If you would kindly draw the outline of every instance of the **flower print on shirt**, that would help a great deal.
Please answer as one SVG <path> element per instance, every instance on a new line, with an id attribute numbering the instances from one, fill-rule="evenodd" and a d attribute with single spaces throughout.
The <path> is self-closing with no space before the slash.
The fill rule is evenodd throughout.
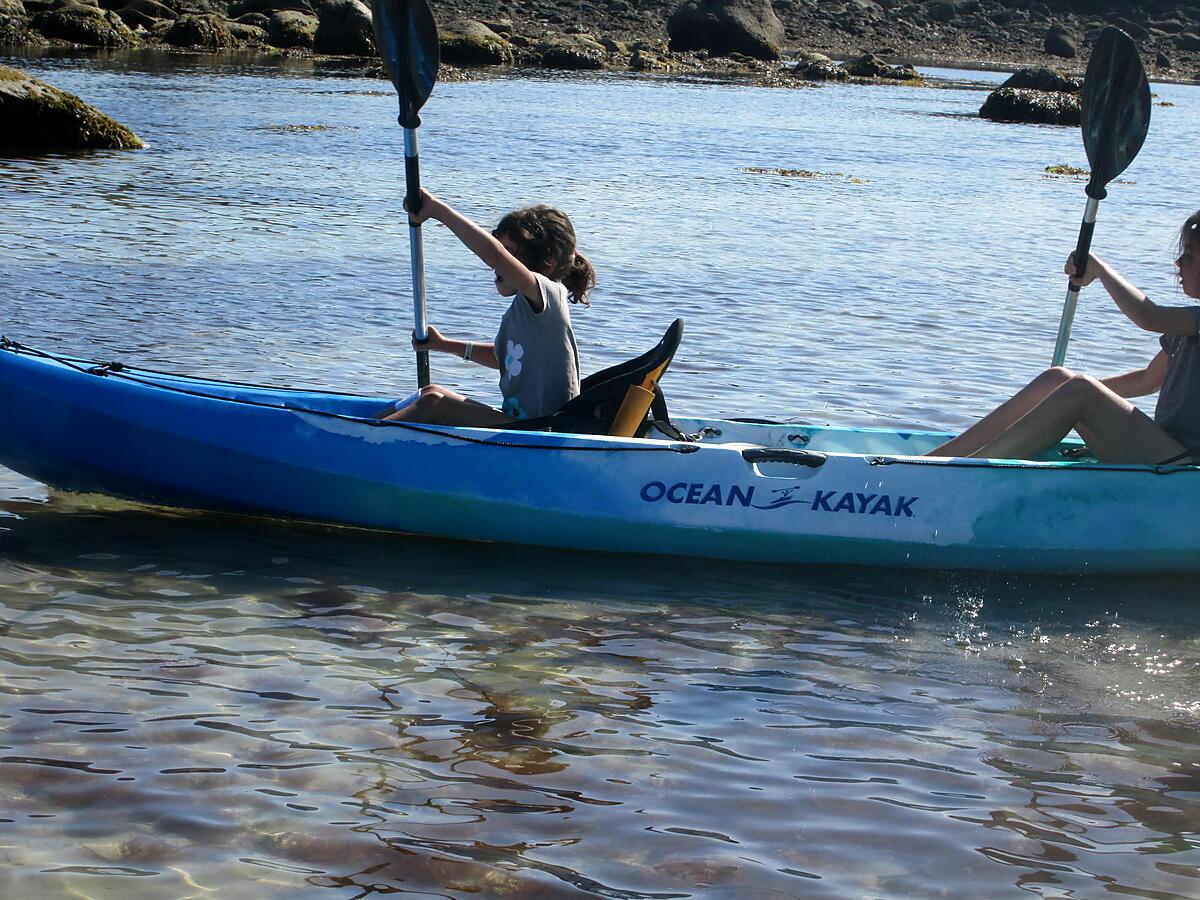
<path id="1" fill-rule="evenodd" d="M 521 407 L 518 398 L 514 396 L 506 399 L 501 410 L 506 415 L 516 419 L 523 419 L 527 417 L 525 412 Z"/>
<path id="2" fill-rule="evenodd" d="M 509 339 L 506 344 L 506 353 L 504 361 L 504 374 L 506 379 L 513 378 L 519 376 L 523 367 L 522 360 L 524 353 L 524 349 L 522 345 L 515 343 Z"/>

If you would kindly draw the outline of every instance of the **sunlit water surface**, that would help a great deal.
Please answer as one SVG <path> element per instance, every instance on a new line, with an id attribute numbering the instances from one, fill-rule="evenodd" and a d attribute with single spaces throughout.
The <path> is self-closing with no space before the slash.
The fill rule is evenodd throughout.
<path id="1" fill-rule="evenodd" d="M 615 897 L 1200 896 L 1200 607 L 1194 578 L 1064 580 L 721 565 L 437 543 L 342 529 L 165 512 L 94 498 L 62 496 L 0 469 L 0 897 L 610 896 Z M 487 224 L 514 205 L 546 200 L 567 209 L 602 277 L 593 308 L 575 317 L 587 372 L 645 349 L 678 314 L 688 335 L 664 386 L 677 410 L 898 426 L 960 427 L 1045 365 L 1055 338 L 1062 274 L 1085 201 L 1080 181 L 1045 177 L 1047 164 L 1086 165 L 1077 131 L 980 122 L 978 86 L 776 89 L 694 82 L 540 77 L 439 85 L 424 113 L 421 160 L 427 185 Z M 149 151 L 0 160 L 2 331 L 47 348 L 239 379 L 404 393 L 412 387 L 406 229 L 400 223 L 402 158 L 389 85 L 304 64 L 135 60 L 16 60 L 128 123 L 151 144 Z M 1174 230 L 1198 203 L 1194 135 L 1200 92 L 1160 85 L 1147 147 L 1102 206 L 1096 246 L 1160 301 L 1180 301 L 1170 265 Z M 427 229 L 430 319 L 448 333 L 489 337 L 503 309 L 486 272 L 444 229 Z M 1103 373 L 1144 364 L 1155 345 L 1091 290 L 1078 316 L 1070 363 Z M 488 372 L 435 358 L 435 376 L 486 400 L 497 393 Z M 756 173 L 751 168 L 809 170 L 819 179 Z M 999 75 L 934 73 L 995 84 Z"/>

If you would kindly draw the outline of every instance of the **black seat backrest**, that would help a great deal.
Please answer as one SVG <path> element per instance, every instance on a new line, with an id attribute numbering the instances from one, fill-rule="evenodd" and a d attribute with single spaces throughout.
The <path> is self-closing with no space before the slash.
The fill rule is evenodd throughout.
<path id="1" fill-rule="evenodd" d="M 658 393 L 657 382 L 669 365 L 681 341 L 683 330 L 683 319 L 676 319 L 655 347 L 638 357 L 592 374 L 581 382 L 580 393 L 553 414 L 536 419 L 519 420 L 498 426 L 507 429 L 586 434 L 610 434 L 622 406 L 631 394 L 645 392 Z M 636 430 L 639 437 L 650 428 L 648 419 Z M 641 419 L 646 417 L 643 409 Z M 640 388 L 641 392 L 630 390 Z"/>

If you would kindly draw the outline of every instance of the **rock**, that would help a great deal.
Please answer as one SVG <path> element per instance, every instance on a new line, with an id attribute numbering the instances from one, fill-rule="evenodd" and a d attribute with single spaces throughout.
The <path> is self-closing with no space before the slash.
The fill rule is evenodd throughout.
<path id="1" fill-rule="evenodd" d="M 607 52 L 621 56 L 625 56 L 629 53 L 629 49 L 625 43 L 608 36 L 602 36 L 597 40 Z"/>
<path id="2" fill-rule="evenodd" d="M 250 13 L 260 13 L 268 17 L 278 12 L 293 11 L 315 15 L 314 6 L 307 0 L 237 0 L 229 5 L 228 14 L 231 19 L 236 19 Z"/>
<path id="3" fill-rule="evenodd" d="M 586 70 L 603 69 L 607 58 L 607 52 L 604 47 L 588 35 L 573 34 L 555 36 L 539 44 L 537 48 L 543 67 L 555 69 Z"/>
<path id="4" fill-rule="evenodd" d="M 0 147 L 23 150 L 54 151 L 81 149 L 140 149 L 145 144 L 129 129 L 85 103 L 79 98 L 15 69 L 0 65 Z"/>
<path id="5" fill-rule="evenodd" d="M 1046 67 L 1020 69 L 1002 83 L 1001 88 L 1021 88 L 1042 91 L 1054 91 L 1076 93 L 1081 89 L 1081 83 L 1076 79 L 1066 75 L 1058 70 Z"/>
<path id="6" fill-rule="evenodd" d="M 140 26 L 146 29 L 150 28 L 157 22 L 163 20 L 174 20 L 179 16 L 174 10 L 154 0 L 133 0 L 115 11 L 121 20 L 132 29 Z"/>
<path id="7" fill-rule="evenodd" d="M 269 28 L 270 21 L 269 17 L 261 13 L 247 13 L 238 17 L 234 22 L 241 24 L 248 25 L 260 28 L 266 32 Z"/>
<path id="8" fill-rule="evenodd" d="M 871 20 L 882 18 L 884 15 L 884 10 L 882 6 L 874 0 L 850 0 L 846 7 L 847 12 L 860 18 Z"/>
<path id="9" fill-rule="evenodd" d="M 1193 31 L 1187 31 L 1177 35 L 1174 43 L 1180 49 L 1186 51 L 1195 51 L 1200 50 L 1200 35 Z"/>
<path id="10" fill-rule="evenodd" d="M 307 13 L 291 10 L 284 10 L 273 14 L 269 20 L 266 33 L 267 40 L 270 45 L 281 48 L 312 48 L 319 22 L 316 16 Z M 255 27 L 251 24 L 246 23 L 244 27 Z"/>
<path id="11" fill-rule="evenodd" d="M 256 45 L 266 44 L 268 40 L 268 30 L 256 25 L 238 22 L 229 22 L 227 26 L 231 36 L 233 46 Z"/>
<path id="12" fill-rule="evenodd" d="M 633 71 L 651 71 L 662 72 L 674 70 L 675 66 L 671 61 L 662 59 L 652 51 L 638 48 L 633 51 L 629 60 L 629 69 Z"/>
<path id="13" fill-rule="evenodd" d="M 793 75 L 798 78 L 809 81 L 843 81 L 848 79 L 849 74 L 845 68 L 831 61 L 813 61 L 811 62 L 800 62 L 793 71 Z"/>
<path id="14" fill-rule="evenodd" d="M 478 21 L 466 19 L 457 19 L 439 27 L 441 59 L 455 65 L 467 66 L 508 64 L 513 60 L 512 45 L 488 26 Z"/>
<path id="15" fill-rule="evenodd" d="M 53 9 L 37 13 L 31 20 L 32 27 L 46 37 L 59 39 L 78 44 L 101 47 L 123 47 L 133 43 L 134 37 L 132 32 L 116 13 L 93 6 L 70 2 Z"/>
<path id="16" fill-rule="evenodd" d="M 177 18 L 163 36 L 165 42 L 177 47 L 194 48 L 215 51 L 230 48 L 233 44 L 233 37 L 225 20 L 216 14 L 208 13 L 199 14 L 187 13 Z"/>
<path id="17" fill-rule="evenodd" d="M 867 53 L 851 61 L 847 62 L 845 68 L 849 75 L 857 77 L 893 80 L 919 80 L 920 76 L 912 65 L 896 66 L 889 65 L 874 54 Z"/>
<path id="18" fill-rule="evenodd" d="M 1062 92 L 1050 92 L 1027 89 L 1002 87 L 991 93 L 981 108 L 979 114 L 983 118 L 1001 122 L 1013 122 L 1078 126 L 1080 122 L 1080 101 L 1078 95 Z"/>
<path id="19" fill-rule="evenodd" d="M 0 17 L 22 17 L 26 15 L 26 10 L 22 0 L 0 0 Z"/>
<path id="20" fill-rule="evenodd" d="M 756 59 L 778 60 L 785 35 L 783 25 L 768 0 L 684 0 L 671 15 L 667 24 L 671 50 L 678 52 L 705 50 L 712 55 L 727 55 L 732 52 L 739 52 Z"/>
<path id="21" fill-rule="evenodd" d="M 930 20 L 941 23 L 945 23 L 950 21 L 956 16 L 957 12 L 955 5 L 947 0 L 936 0 L 925 5 L 925 14 Z"/>
<path id="22" fill-rule="evenodd" d="M 1077 41 L 1070 31 L 1061 25 L 1056 24 L 1049 27 L 1044 37 L 1044 49 L 1047 54 L 1065 58 L 1075 58 L 1078 52 Z"/>
<path id="23" fill-rule="evenodd" d="M 357 56 L 375 56 L 374 37 L 370 8 L 358 0 L 327 0 L 318 10 L 319 25 L 314 40 L 314 50 L 320 53 Z"/>
<path id="24" fill-rule="evenodd" d="M 1156 55 L 1156 64 L 1159 68 L 1168 69 L 1172 67 L 1172 62 L 1170 58 L 1166 53 L 1159 51 Z"/>

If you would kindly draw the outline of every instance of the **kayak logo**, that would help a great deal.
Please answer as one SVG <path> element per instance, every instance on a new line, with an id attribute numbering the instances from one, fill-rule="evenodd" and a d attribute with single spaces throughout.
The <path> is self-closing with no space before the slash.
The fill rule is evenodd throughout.
<path id="1" fill-rule="evenodd" d="M 773 496 L 768 502 L 754 503 L 756 486 L 750 486 L 679 482 L 669 485 L 660 481 L 652 481 L 642 487 L 640 494 L 643 501 L 650 503 L 664 501 L 675 504 L 740 506 L 766 510 L 772 510 L 794 505 L 803 505 L 815 512 L 843 513 L 847 514 L 914 518 L 913 506 L 919 498 L 898 495 L 819 490 L 804 495 L 800 486 L 772 490 Z"/>

